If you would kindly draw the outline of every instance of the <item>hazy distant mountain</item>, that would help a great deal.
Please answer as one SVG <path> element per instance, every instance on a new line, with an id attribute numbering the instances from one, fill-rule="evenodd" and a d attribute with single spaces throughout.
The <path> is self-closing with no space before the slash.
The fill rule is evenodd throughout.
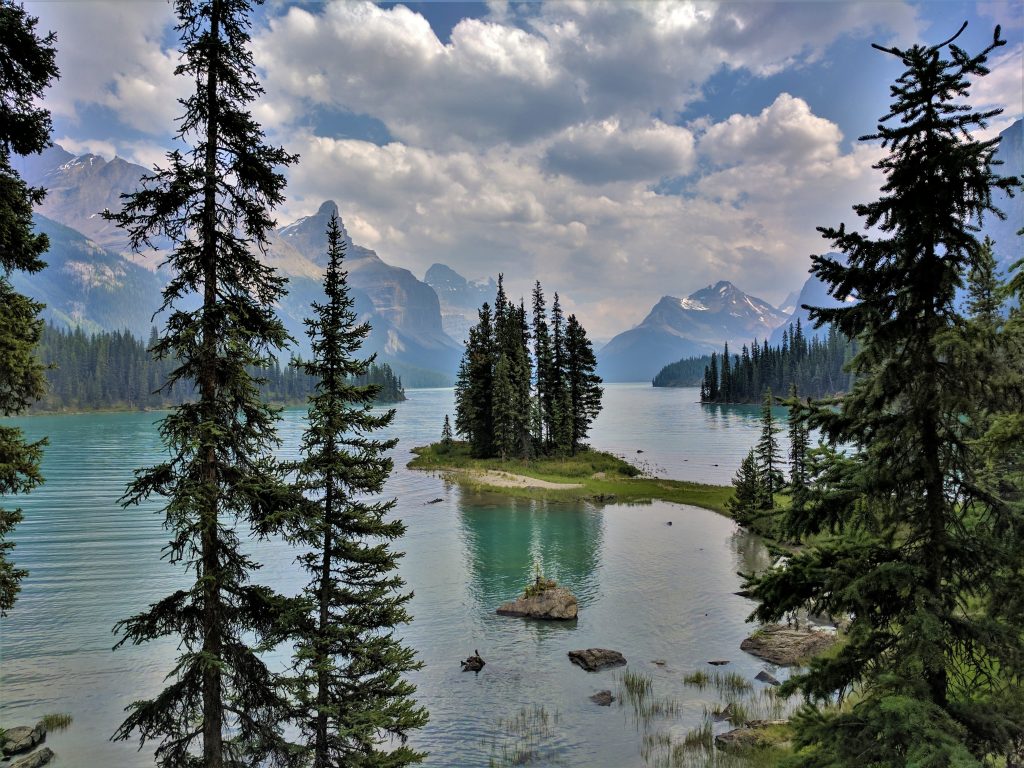
<path id="1" fill-rule="evenodd" d="M 352 243 L 341 221 L 346 247 L 345 265 L 360 317 L 370 321 L 375 330 L 365 348 L 378 353 L 380 360 L 388 362 L 410 383 L 409 376 L 415 368 L 438 372 L 448 377 L 454 376 L 463 348 L 444 332 L 439 301 L 433 289 L 407 270 L 386 264 L 374 251 Z M 326 262 L 326 229 L 332 215 L 338 215 L 338 206 L 331 200 L 321 205 L 316 214 L 300 219 L 277 230 L 270 249 L 270 261 L 290 278 L 289 295 L 282 304 L 282 313 L 290 320 L 308 316 L 310 299 L 322 300 L 320 281 L 321 268 Z"/>
<path id="2" fill-rule="evenodd" d="M 468 281 L 448 266 L 436 262 L 426 272 L 424 280 L 435 292 L 440 302 L 443 328 L 452 339 L 465 343 L 469 328 L 477 323 L 478 311 L 484 302 L 494 303 L 496 292 L 496 284 L 493 278 L 475 281 Z"/>
<path id="3" fill-rule="evenodd" d="M 1005 221 L 991 215 L 985 219 L 982 234 L 990 236 L 995 242 L 995 253 L 1000 266 L 1005 269 L 1024 256 L 1024 238 L 1015 234 L 1024 224 L 1024 194 L 1018 189 L 1014 198 L 1010 198 L 1002 191 L 993 194 L 993 203 L 1007 215 Z M 1000 134 L 1002 140 L 995 158 L 1004 164 L 994 167 L 995 173 L 1004 176 L 1013 176 L 1024 177 L 1024 120 L 1018 120 Z"/>
<path id="4" fill-rule="evenodd" d="M 56 322 L 96 329 L 118 330 L 126 327 L 145 339 L 150 329 L 150 317 L 160 304 L 160 290 L 167 277 L 164 271 L 153 272 L 165 254 L 160 252 L 140 256 L 130 253 L 127 236 L 100 216 L 103 209 L 119 210 L 121 193 L 136 190 L 147 169 L 119 158 L 108 161 L 92 153 L 75 157 L 57 145 L 38 155 L 19 159 L 19 169 L 29 183 L 49 190 L 40 211 L 40 227 L 51 235 L 50 269 L 22 279 L 24 291 L 51 305 L 47 315 Z M 444 333 L 438 300 L 432 289 L 405 270 L 385 264 L 373 251 L 353 244 L 346 234 L 348 268 L 358 315 L 372 323 L 373 332 L 364 349 L 392 364 L 408 384 L 445 382 L 455 373 L 462 347 Z M 322 269 L 325 263 L 327 221 L 338 209 L 333 202 L 325 202 L 314 216 L 305 217 L 272 233 L 266 260 L 289 279 L 288 293 L 278 309 L 301 354 L 309 351 L 302 320 L 311 313 L 310 301 L 322 299 Z"/>
<path id="5" fill-rule="evenodd" d="M 598 373 L 607 381 L 648 381 L 665 365 L 683 358 L 719 350 L 724 342 L 743 344 L 754 337 L 763 338 L 784 320 L 784 316 L 767 302 L 746 294 L 727 280 L 697 291 L 684 299 L 668 296 L 662 297 L 640 325 L 613 338 L 598 354 Z"/>
<path id="6" fill-rule="evenodd" d="M 48 234 L 51 249 L 43 256 L 48 266 L 34 275 L 16 271 L 12 275 L 12 282 L 17 290 L 45 303 L 44 318 L 59 326 L 80 327 L 89 332 L 101 330 L 115 331 L 128 329 L 141 338 L 146 339 L 152 324 L 152 315 L 160 305 L 162 281 L 157 275 L 90 240 L 77 231 L 37 214 L 34 218 L 35 230 Z"/>
<path id="7" fill-rule="evenodd" d="M 150 170 L 117 157 L 109 161 L 95 154 L 87 154 L 75 157 L 56 144 L 39 155 L 21 160 L 26 182 L 47 188 L 47 196 L 36 212 L 76 230 L 103 247 L 116 252 L 127 253 L 129 249 L 128 239 L 123 230 L 102 218 L 101 213 L 105 208 L 115 212 L 121 208 L 120 194 L 137 190 L 141 179 Z M 147 265 L 151 268 L 157 266 L 154 262 Z"/>
<path id="8" fill-rule="evenodd" d="M 828 308 L 835 307 L 841 304 L 829 294 L 826 285 L 819 280 L 815 275 L 810 275 L 804 284 L 795 303 L 795 307 L 778 327 L 771 334 L 768 340 L 771 345 L 778 345 L 782 343 L 783 332 L 791 325 L 795 325 L 799 318 L 802 331 L 806 337 L 823 336 L 827 335 L 827 328 L 814 329 L 808 310 L 803 308 L 803 305 Z M 842 254 L 832 252 L 828 255 L 837 258 L 841 258 Z"/>

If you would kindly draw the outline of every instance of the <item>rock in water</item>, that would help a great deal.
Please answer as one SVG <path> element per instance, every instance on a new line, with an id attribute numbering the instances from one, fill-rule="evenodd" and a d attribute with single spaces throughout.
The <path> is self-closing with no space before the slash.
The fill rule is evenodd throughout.
<path id="1" fill-rule="evenodd" d="M 755 677 L 755 680 L 768 684 L 778 686 L 780 684 L 779 680 L 765 670 L 761 670 Z"/>
<path id="2" fill-rule="evenodd" d="M 600 706 L 609 706 L 616 699 L 609 690 L 602 690 L 590 696 L 590 700 Z"/>
<path id="3" fill-rule="evenodd" d="M 40 768 L 48 763 L 55 757 L 55 753 L 50 749 L 45 747 L 37 751 L 13 764 L 12 768 Z"/>
<path id="4" fill-rule="evenodd" d="M 740 649 L 779 666 L 791 666 L 801 664 L 828 648 L 836 642 L 836 636 L 830 633 L 808 629 L 793 629 L 782 625 L 772 624 L 763 627 L 741 643 Z"/>
<path id="5" fill-rule="evenodd" d="M 45 726 L 41 722 L 32 727 L 24 726 L 19 726 L 5 730 L 2 751 L 4 756 L 8 756 L 29 751 L 45 740 L 46 732 Z"/>
<path id="6" fill-rule="evenodd" d="M 729 660 L 717 659 L 715 660 L 709 660 L 707 663 L 714 666 L 721 666 L 729 664 Z"/>
<path id="7" fill-rule="evenodd" d="M 522 597 L 503 603 L 496 611 L 498 615 L 513 616 L 518 616 L 550 620 L 571 620 L 577 618 L 578 606 L 576 597 L 566 589 L 561 587 L 556 587 L 551 589 L 546 589 L 538 594 L 528 598 Z"/>
<path id="8" fill-rule="evenodd" d="M 621 653 L 613 650 L 598 648 L 575 650 L 568 652 L 568 656 L 573 663 L 588 671 L 597 671 L 607 668 L 625 665 L 627 661 Z"/>

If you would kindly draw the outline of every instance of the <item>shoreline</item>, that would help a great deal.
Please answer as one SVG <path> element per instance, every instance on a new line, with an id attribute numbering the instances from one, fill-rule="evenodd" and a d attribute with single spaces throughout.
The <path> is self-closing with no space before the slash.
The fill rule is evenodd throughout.
<path id="1" fill-rule="evenodd" d="M 456 442 L 446 450 L 438 443 L 412 448 L 414 457 L 407 465 L 408 469 L 435 472 L 469 487 L 515 497 L 554 501 L 585 501 L 601 503 L 648 503 L 655 500 L 692 505 L 729 517 L 726 502 L 733 494 L 732 486 L 709 485 L 685 481 L 642 476 L 638 469 L 623 459 L 606 452 L 589 450 L 570 457 L 545 457 L 528 460 L 479 459 L 471 457 L 465 444 Z"/>

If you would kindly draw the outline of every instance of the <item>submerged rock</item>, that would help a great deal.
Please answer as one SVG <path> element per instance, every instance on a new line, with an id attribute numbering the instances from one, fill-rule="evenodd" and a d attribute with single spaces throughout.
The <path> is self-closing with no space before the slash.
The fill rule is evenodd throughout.
<path id="1" fill-rule="evenodd" d="M 755 680 L 768 684 L 777 686 L 780 685 L 780 681 L 772 675 L 763 669 L 755 676 Z"/>
<path id="2" fill-rule="evenodd" d="M 14 763 L 10 768 L 39 768 L 49 763 L 55 757 L 55 753 L 47 747 L 43 748 L 22 759 Z"/>
<path id="3" fill-rule="evenodd" d="M 831 633 L 809 629 L 797 629 L 775 624 L 764 626 L 741 643 L 740 649 L 774 664 L 782 666 L 791 666 L 804 663 L 810 658 L 824 651 L 836 642 L 836 636 Z"/>
<path id="4" fill-rule="evenodd" d="M 590 696 L 590 700 L 600 706 L 609 706 L 616 699 L 609 690 L 602 690 Z"/>
<path id="5" fill-rule="evenodd" d="M 721 666 L 730 664 L 729 660 L 717 659 L 715 660 L 710 660 L 706 663 L 713 666 Z"/>
<path id="6" fill-rule="evenodd" d="M 588 671 L 597 671 L 607 668 L 621 666 L 627 663 L 625 657 L 618 651 L 600 648 L 574 650 L 567 653 L 572 663 Z"/>
<path id="7" fill-rule="evenodd" d="M 41 722 L 32 727 L 24 726 L 17 726 L 6 730 L 3 735 L 2 753 L 6 756 L 27 752 L 45 740 L 46 732 L 45 726 Z"/>
<path id="8" fill-rule="evenodd" d="M 578 614 L 578 605 L 576 597 L 566 589 L 561 587 L 554 587 L 543 591 L 531 597 L 522 597 L 503 603 L 496 611 L 498 615 L 526 617 L 549 620 L 569 620 L 576 619 Z"/>
<path id="9" fill-rule="evenodd" d="M 740 749 L 761 748 L 770 746 L 780 743 L 779 733 L 774 727 L 788 724 L 786 720 L 758 720 L 749 722 L 746 727 L 738 728 L 715 736 L 715 745 L 720 748 L 733 748 Z"/>

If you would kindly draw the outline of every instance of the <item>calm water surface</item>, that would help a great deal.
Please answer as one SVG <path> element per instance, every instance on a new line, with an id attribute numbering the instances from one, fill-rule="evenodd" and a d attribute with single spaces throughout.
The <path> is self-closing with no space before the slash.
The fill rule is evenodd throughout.
<path id="1" fill-rule="evenodd" d="M 401 572 L 415 593 L 411 608 L 415 621 L 402 632 L 426 666 L 413 677 L 432 721 L 413 741 L 431 754 L 427 766 L 486 766 L 506 742 L 498 722 L 537 704 L 558 717 L 543 740 L 543 765 L 610 767 L 642 766 L 640 733 L 625 707 L 597 708 L 587 697 L 600 689 L 616 689 L 616 670 L 590 674 L 568 663 L 567 650 L 597 646 L 622 650 L 631 668 L 652 674 L 656 694 L 678 696 L 682 712 L 659 726 L 677 737 L 698 724 L 713 695 L 684 688 L 681 675 L 713 658 L 732 659 L 730 669 L 752 678 L 764 665 L 737 649 L 751 628 L 743 622 L 753 605 L 737 595 L 738 571 L 765 566 L 765 548 L 721 516 L 697 508 L 661 503 L 638 505 L 545 504 L 465 491 L 439 477 L 405 469 L 411 447 L 437 439 L 445 413 L 454 413 L 451 390 L 414 390 L 398 410 L 392 433 L 400 439 L 388 493 L 399 498 L 396 512 L 408 525 Z M 0 725 L 29 724 L 48 711 L 72 713 L 74 726 L 48 740 L 64 765 L 82 768 L 152 766 L 151 750 L 109 741 L 128 702 L 157 692 L 177 652 L 173 640 L 112 651 L 114 624 L 178 587 L 187 577 L 159 557 L 167 538 L 157 503 L 123 510 L 117 502 L 135 468 L 158 459 L 163 449 L 153 424 L 159 413 L 35 417 L 18 420 L 30 437 L 49 436 L 43 468 L 47 483 L 22 501 L 26 519 L 17 530 L 16 562 L 32 571 L 14 611 L 0 622 Z M 757 406 L 699 406 L 695 389 L 655 389 L 647 385 L 610 385 L 591 439 L 595 447 L 618 453 L 662 476 L 726 484 L 758 434 Z M 580 619 L 570 626 L 495 616 L 496 605 L 518 593 L 531 577 L 535 562 L 580 597 Z M 283 592 L 297 592 L 303 579 L 293 564 L 294 551 L 278 541 L 251 545 L 263 567 L 260 578 Z M 284 413 L 282 455 L 295 455 L 306 413 L 298 408 Z M 480 674 L 462 673 L 458 662 L 477 648 L 488 664 Z"/>

